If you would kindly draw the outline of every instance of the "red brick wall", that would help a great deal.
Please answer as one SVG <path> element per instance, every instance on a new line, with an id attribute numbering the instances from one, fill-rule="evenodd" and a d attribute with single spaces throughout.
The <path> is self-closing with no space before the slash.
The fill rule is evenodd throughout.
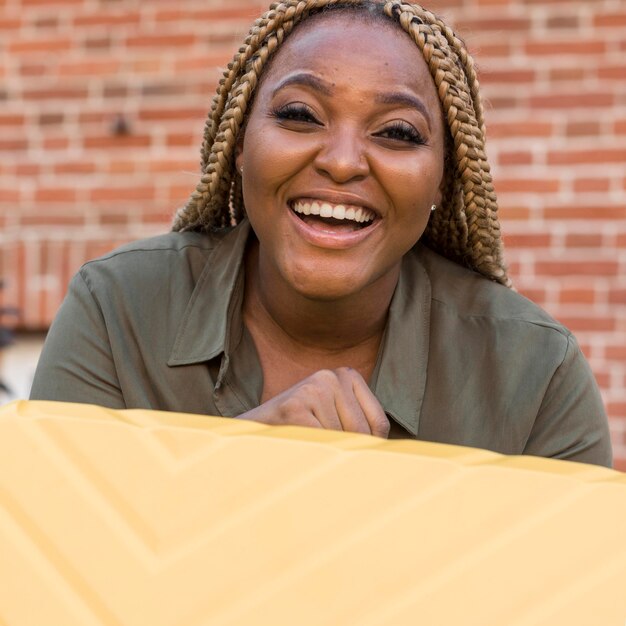
<path id="1" fill-rule="evenodd" d="M 8 282 L 0 301 L 20 307 L 22 329 L 46 328 L 58 307 L 69 279 L 83 261 L 125 241 L 165 230 L 172 213 L 195 186 L 201 131 L 218 75 L 263 4 L 255 0 L 181 0 L 174 2 L 116 0 L 0 0 L 0 273 Z M 494 170 L 511 273 L 518 288 L 575 331 L 597 377 L 607 403 L 619 467 L 626 469 L 626 5 L 622 0 L 434 0 L 428 5 L 450 20 L 467 41 L 477 60 L 487 108 L 488 150 Z"/>

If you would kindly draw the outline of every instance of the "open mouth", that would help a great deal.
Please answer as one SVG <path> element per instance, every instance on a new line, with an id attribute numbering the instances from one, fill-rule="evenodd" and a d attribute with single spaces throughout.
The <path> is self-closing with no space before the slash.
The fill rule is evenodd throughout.
<path id="1" fill-rule="evenodd" d="M 339 232 L 351 232 L 364 229 L 371 225 L 375 221 L 376 215 L 373 211 L 363 207 L 341 204 L 334 204 L 326 202 L 298 200 L 290 204 L 290 208 L 297 216 L 311 227 L 321 231 L 338 233 Z"/>

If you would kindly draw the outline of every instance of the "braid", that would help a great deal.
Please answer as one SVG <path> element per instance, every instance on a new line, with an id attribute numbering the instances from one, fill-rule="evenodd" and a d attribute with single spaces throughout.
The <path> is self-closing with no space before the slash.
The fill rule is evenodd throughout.
<path id="1" fill-rule="evenodd" d="M 463 44 L 446 25 L 433 14 L 416 5 L 399 2 L 387 2 L 384 13 L 394 17 L 420 48 L 428 65 L 438 92 L 453 144 L 448 166 L 445 170 L 444 200 L 441 207 L 431 219 L 423 237 L 433 249 L 450 259 L 472 268 L 490 278 L 504 284 L 509 284 L 504 263 L 499 223 L 497 217 L 497 201 L 484 147 L 484 122 L 478 82 L 472 61 Z"/>
<path id="2" fill-rule="evenodd" d="M 243 45 L 228 66 L 219 83 L 205 127 L 201 155 L 202 178 L 185 206 L 176 215 L 172 229 L 206 231 L 239 223 L 245 215 L 241 178 L 234 165 L 235 147 L 260 78 L 271 57 L 298 23 L 321 10 L 361 8 L 383 19 L 393 20 L 411 37 L 424 56 L 437 90 L 448 129 L 442 205 L 432 214 L 422 239 L 431 248 L 449 259 L 469 267 L 498 282 L 509 285 L 503 254 L 495 193 L 484 146 L 484 120 L 478 81 L 473 61 L 463 43 L 447 25 L 434 14 L 417 5 L 394 0 L 284 0 L 271 5 L 269 11 L 255 21 Z"/>

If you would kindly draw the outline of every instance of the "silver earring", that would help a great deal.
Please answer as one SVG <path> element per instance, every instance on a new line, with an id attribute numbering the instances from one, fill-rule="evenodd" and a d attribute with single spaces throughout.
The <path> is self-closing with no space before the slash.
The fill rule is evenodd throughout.
<path id="1" fill-rule="evenodd" d="M 244 169 L 242 165 L 240 168 L 240 174 L 243 175 L 243 171 Z"/>
<path id="2" fill-rule="evenodd" d="M 434 203 L 431 207 L 431 212 L 435 211 L 437 208 L 437 207 Z"/>

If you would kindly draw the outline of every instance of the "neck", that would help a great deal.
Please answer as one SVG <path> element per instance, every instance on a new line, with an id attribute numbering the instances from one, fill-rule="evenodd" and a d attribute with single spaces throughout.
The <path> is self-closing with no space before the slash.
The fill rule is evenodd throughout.
<path id="1" fill-rule="evenodd" d="M 255 240 L 249 247 L 246 258 L 246 280 L 244 313 L 246 322 L 280 342 L 287 342 L 295 348 L 318 354 L 337 354 L 371 344 L 379 345 L 386 323 L 389 306 L 396 286 L 399 273 L 371 285 L 366 290 L 337 300 L 321 300 L 308 298 L 299 293 L 263 266 L 259 257 L 259 244 Z"/>

